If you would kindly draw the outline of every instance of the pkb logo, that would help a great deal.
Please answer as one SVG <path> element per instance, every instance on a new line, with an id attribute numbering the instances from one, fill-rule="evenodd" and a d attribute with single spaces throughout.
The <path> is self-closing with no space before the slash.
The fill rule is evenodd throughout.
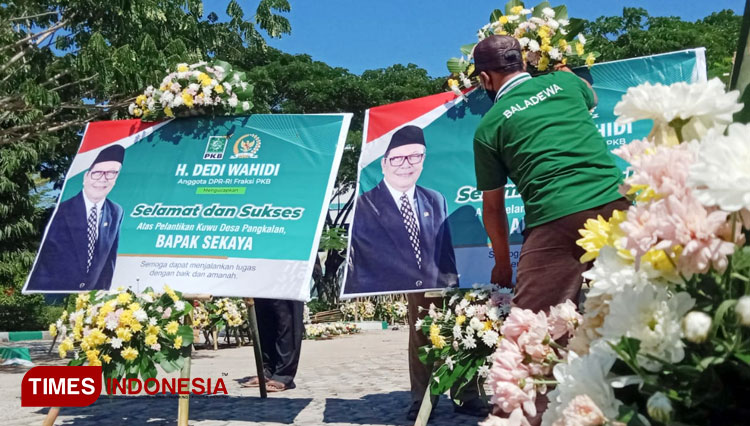
<path id="1" fill-rule="evenodd" d="M 205 152 L 203 156 L 203 160 L 219 160 L 223 159 L 225 150 L 227 145 L 228 136 L 210 136 L 207 143 Z"/>

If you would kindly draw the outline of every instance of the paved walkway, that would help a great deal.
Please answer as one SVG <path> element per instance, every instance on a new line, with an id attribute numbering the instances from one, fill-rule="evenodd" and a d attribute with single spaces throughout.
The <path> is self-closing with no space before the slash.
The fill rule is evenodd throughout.
<path id="1" fill-rule="evenodd" d="M 409 400 L 408 365 L 406 360 L 407 332 L 402 330 L 366 331 L 354 336 L 342 336 L 328 341 L 304 341 L 296 389 L 269 395 L 269 399 L 261 400 L 257 389 L 240 388 L 238 379 L 255 374 L 252 348 L 248 346 L 196 351 L 192 362 L 192 376 L 215 379 L 222 376 L 227 386 L 228 396 L 190 396 L 190 425 L 328 425 L 333 426 L 356 425 L 408 425 L 405 415 Z M 62 409 L 55 425 L 174 425 L 177 414 L 177 399 L 172 397 L 126 396 L 109 397 L 105 395 L 90 407 Z M 21 408 L 20 403 L 20 382 L 27 368 L 0 366 L 0 425 L 40 425 L 46 413 L 46 408 Z M 434 412 L 430 425 L 441 426 L 477 425 L 478 418 L 454 414 L 449 399 L 444 396 Z M 31 346 L 32 358 L 37 365 L 63 365 L 56 355 L 45 356 L 50 342 L 32 342 L 18 342 L 16 346 Z"/>

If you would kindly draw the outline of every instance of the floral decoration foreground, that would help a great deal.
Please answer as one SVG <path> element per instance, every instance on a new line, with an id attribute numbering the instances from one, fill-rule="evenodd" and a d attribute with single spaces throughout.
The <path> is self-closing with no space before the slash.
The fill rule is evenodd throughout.
<path id="1" fill-rule="evenodd" d="M 566 331 L 575 333 L 564 351 L 554 341 L 559 334 L 547 315 L 514 308 L 506 319 L 489 377 L 498 416 L 491 416 L 482 425 L 526 425 L 538 414 L 539 396 L 545 393 L 550 402 L 542 418 L 542 425 L 745 424 L 749 415 L 746 395 L 750 394 L 750 210 L 750 124 L 731 124 L 733 115 L 741 109 L 737 91 L 726 93 L 722 83 L 718 79 L 696 84 L 677 83 L 670 86 L 645 84 L 629 90 L 615 109 L 620 124 L 648 118 L 655 122 L 651 134 L 614 152 L 632 165 L 621 191 L 635 203 L 628 211 L 615 211 L 611 217 L 588 220 L 578 243 L 587 251 L 581 261 L 595 260 L 593 268 L 583 275 L 591 283 L 580 322 L 569 311 Z"/>

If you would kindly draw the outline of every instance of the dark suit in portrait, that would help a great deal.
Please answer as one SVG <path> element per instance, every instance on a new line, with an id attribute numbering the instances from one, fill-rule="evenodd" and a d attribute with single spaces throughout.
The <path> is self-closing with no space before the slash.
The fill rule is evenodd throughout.
<path id="1" fill-rule="evenodd" d="M 443 304 L 440 297 L 428 299 L 424 291 L 458 286 L 456 262 L 449 228 L 446 198 L 439 192 L 416 185 L 426 160 L 426 143 L 422 129 L 409 124 L 394 132 L 381 162 L 381 166 L 384 178 L 377 186 L 361 195 L 357 200 L 351 232 L 351 238 L 346 281 L 344 285 L 344 296 L 357 294 L 407 292 L 409 328 L 409 340 L 408 353 L 411 401 L 407 415 L 408 420 L 415 420 L 429 383 L 432 367 L 421 363 L 418 349 L 428 343 L 427 337 L 415 327 L 416 322 L 425 315 L 430 303 Z"/>
<path id="2" fill-rule="evenodd" d="M 447 217 L 447 206 L 445 198 L 438 192 L 415 185 L 414 195 L 419 232 L 419 244 L 422 260 L 419 268 L 402 214 L 387 187 L 385 181 L 381 181 L 375 188 L 361 195 L 357 203 L 353 221 L 351 249 L 344 294 L 418 291 L 456 286 L 458 281 L 455 259 Z"/>
<path id="3" fill-rule="evenodd" d="M 102 150 L 84 175 L 83 190 L 71 198 L 61 202 L 52 218 L 27 285 L 25 291 L 44 291 L 71 292 L 95 290 L 108 290 L 111 286 L 116 261 L 120 227 L 123 217 L 123 210 L 121 206 L 106 198 L 114 186 L 122 165 L 125 149 L 117 144 Z"/>
<path id="4" fill-rule="evenodd" d="M 82 191 L 75 196 L 61 203 L 54 217 L 29 282 L 28 290 L 69 290 L 73 291 L 90 290 L 106 290 L 110 288 L 116 260 L 119 236 L 119 229 L 124 210 L 117 204 L 109 200 L 104 201 L 98 228 L 98 237 L 95 244 L 91 265 L 86 273 L 88 263 L 86 210 Z"/>

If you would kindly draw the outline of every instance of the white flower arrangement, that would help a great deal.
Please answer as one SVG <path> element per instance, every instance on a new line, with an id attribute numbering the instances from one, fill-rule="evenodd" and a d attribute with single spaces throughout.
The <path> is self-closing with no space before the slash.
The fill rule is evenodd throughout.
<path id="1" fill-rule="evenodd" d="M 597 414 L 595 424 L 614 424 L 628 418 L 643 424 L 708 424 L 720 412 L 726 424 L 745 424 L 744 397 L 750 389 L 740 377 L 750 372 L 750 243 L 750 166 L 750 125 L 731 122 L 734 114 L 742 109 L 737 92 L 726 92 L 721 82 L 715 79 L 707 82 L 677 83 L 670 86 L 645 84 L 629 90 L 614 110 L 621 124 L 649 118 L 655 125 L 650 135 L 616 150 L 615 154 L 630 163 L 632 173 L 626 178 L 622 192 L 635 203 L 625 211 L 615 211 L 610 218 L 588 219 L 578 243 L 585 251 L 581 262 L 594 261 L 593 267 L 583 275 L 589 282 L 582 321 L 569 343 L 567 357 L 554 367 L 555 389 L 549 393 L 550 404 L 541 424 L 580 424 L 575 399 L 589 399 L 580 407 Z M 694 387 L 705 379 L 710 385 Z"/>
<path id="2" fill-rule="evenodd" d="M 646 83 L 629 89 L 614 109 L 618 124 L 624 124 L 639 120 L 650 119 L 654 121 L 654 127 L 647 139 L 653 139 L 657 145 L 676 145 L 681 141 L 698 140 L 706 136 L 709 129 L 722 132 L 733 119 L 733 115 L 743 107 L 737 101 L 739 97 L 739 91 L 725 92 L 724 85 L 717 77 L 706 82 L 694 83 L 679 82 L 668 86 L 659 83 L 655 84 Z"/>
<path id="3" fill-rule="evenodd" d="M 416 328 L 428 336 L 429 344 L 419 350 L 427 361 L 442 363 L 435 372 L 430 387 L 432 394 L 438 394 L 454 385 L 458 385 L 458 394 L 478 374 L 481 380 L 487 376 L 492 360 L 490 356 L 500 343 L 500 331 L 505 317 L 510 310 L 510 303 L 512 296 L 512 289 L 500 288 L 491 284 L 474 284 L 471 290 L 446 290 L 444 294 L 445 305 L 442 309 L 431 305 L 424 320 L 417 322 Z M 455 367 L 468 372 L 459 378 L 449 375 Z"/>
<path id="4" fill-rule="evenodd" d="M 158 87 L 148 86 L 128 108 L 128 114 L 146 121 L 151 121 L 181 116 L 202 115 L 245 115 L 252 107 L 253 85 L 246 81 L 246 76 L 244 72 L 233 70 L 230 64 L 222 61 L 214 61 L 210 63 L 202 62 L 192 64 L 182 63 L 177 65 L 174 71 L 167 70 L 167 74 Z"/>
<path id="5" fill-rule="evenodd" d="M 367 320 L 372 319 L 375 315 L 376 309 L 374 304 L 369 300 L 362 301 L 356 301 L 346 302 L 340 305 L 339 309 L 347 320 L 353 320 L 357 315 L 360 320 Z"/>
<path id="6" fill-rule="evenodd" d="M 505 6 L 504 12 L 496 9 L 491 15 L 490 22 L 477 31 L 478 42 L 492 35 L 509 35 L 515 37 L 521 46 L 523 58 L 527 65 L 527 69 L 532 73 L 548 72 L 557 64 L 566 64 L 569 58 L 578 58 L 588 66 L 592 66 L 599 55 L 597 52 L 586 52 L 586 39 L 580 32 L 583 28 L 583 20 L 568 17 L 566 6 L 549 7 L 549 3 L 544 1 L 532 9 L 525 8 L 524 3 L 517 0 L 510 0 Z M 456 95 L 461 95 L 461 88 L 470 89 L 475 82 L 465 77 L 474 71 L 473 58 L 473 49 L 476 44 L 469 44 L 461 47 L 462 57 L 448 60 L 448 68 L 453 77 L 448 80 L 448 86 Z"/>
<path id="7" fill-rule="evenodd" d="M 245 323 L 248 319 L 248 314 L 247 307 L 242 299 L 226 298 L 221 298 L 214 301 L 204 303 L 204 308 L 208 313 L 208 320 L 203 328 L 206 329 L 230 327 L 231 328 L 238 327 Z"/>
<path id="8" fill-rule="evenodd" d="M 345 335 L 358 333 L 360 330 L 356 324 L 337 322 L 335 323 L 330 323 L 308 324 L 305 325 L 305 339 L 313 340 L 328 339 L 340 335 Z"/>

